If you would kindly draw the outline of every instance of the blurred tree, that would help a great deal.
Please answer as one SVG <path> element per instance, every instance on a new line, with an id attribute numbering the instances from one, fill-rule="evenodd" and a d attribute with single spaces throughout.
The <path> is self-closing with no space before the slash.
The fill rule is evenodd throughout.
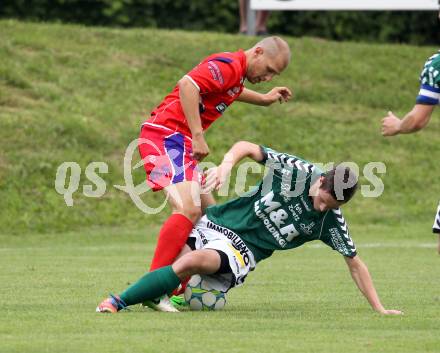
<path id="1" fill-rule="evenodd" d="M 220 0 L 209 2 L 201 0 L 72 0 L 3 0 L 0 9 L 0 17 L 37 21 L 56 21 L 94 25 L 126 27 L 150 27 L 216 31 L 233 33 L 237 32 L 239 19 L 238 12 L 238 2 L 231 0 Z M 440 40 L 440 26 L 436 12 L 314 12 L 274 12 L 269 22 L 269 31 L 273 33 L 286 34 L 297 36 L 314 36 L 337 40 L 355 40 L 381 42 L 402 42 L 416 44 L 438 44 Z"/>

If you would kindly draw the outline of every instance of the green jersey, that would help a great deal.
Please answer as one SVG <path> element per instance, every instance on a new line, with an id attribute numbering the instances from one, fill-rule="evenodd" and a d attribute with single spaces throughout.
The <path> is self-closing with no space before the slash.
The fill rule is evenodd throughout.
<path id="1" fill-rule="evenodd" d="M 257 262 L 269 257 L 276 250 L 284 250 L 294 248 L 313 240 L 320 240 L 344 256 L 354 257 L 356 253 L 356 248 L 350 237 L 348 228 L 340 209 L 329 210 L 324 212 L 319 212 L 314 209 L 312 201 L 309 195 L 310 186 L 322 175 L 322 171 L 311 163 L 294 156 L 283 153 L 279 153 L 271 149 L 261 146 L 264 158 L 261 163 L 265 164 L 268 172 L 255 189 L 243 195 L 224 204 L 209 207 L 206 211 L 207 218 L 214 223 L 227 228 L 238 234 L 252 252 Z"/>
<path id="2" fill-rule="evenodd" d="M 430 57 L 426 62 L 420 76 L 420 80 L 421 84 L 420 90 L 416 100 L 416 104 L 433 105 L 439 104 L 440 100 L 440 50 L 439 52 Z"/>

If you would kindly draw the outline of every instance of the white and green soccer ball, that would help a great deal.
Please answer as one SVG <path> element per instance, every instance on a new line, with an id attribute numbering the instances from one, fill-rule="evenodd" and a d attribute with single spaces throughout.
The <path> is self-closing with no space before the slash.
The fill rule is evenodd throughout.
<path id="1" fill-rule="evenodd" d="M 224 292 L 219 291 L 212 288 L 207 281 L 203 279 L 200 275 L 193 275 L 187 285 L 184 295 L 185 299 L 189 306 L 191 310 L 219 310 L 223 309 L 226 303 L 226 297 Z"/>

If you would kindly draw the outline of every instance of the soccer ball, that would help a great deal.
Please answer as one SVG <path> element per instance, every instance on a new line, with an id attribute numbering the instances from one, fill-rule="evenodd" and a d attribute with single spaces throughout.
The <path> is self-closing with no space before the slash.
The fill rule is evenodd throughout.
<path id="1" fill-rule="evenodd" d="M 226 303 L 226 298 L 225 293 L 214 289 L 209 285 L 207 281 L 203 279 L 200 275 L 193 275 L 188 283 L 184 293 L 184 297 L 189 306 L 191 310 L 218 310 L 223 309 Z"/>

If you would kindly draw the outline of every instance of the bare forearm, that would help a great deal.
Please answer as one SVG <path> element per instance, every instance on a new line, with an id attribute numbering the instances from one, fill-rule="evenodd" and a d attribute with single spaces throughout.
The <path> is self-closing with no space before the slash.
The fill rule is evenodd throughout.
<path id="1" fill-rule="evenodd" d="M 190 82 L 184 78 L 179 83 L 179 91 L 180 99 L 183 111 L 189 127 L 193 137 L 202 134 L 203 132 L 199 110 L 199 104 L 200 96 L 198 91 L 196 87 Z"/>
<path id="2" fill-rule="evenodd" d="M 202 193 L 201 196 L 201 202 L 202 214 L 205 214 L 205 211 L 207 207 L 211 206 L 216 204 L 216 201 L 211 192 L 207 193 Z"/>
<path id="3" fill-rule="evenodd" d="M 417 115 L 415 115 L 411 110 L 402 120 L 399 129 L 399 133 L 402 134 L 407 134 L 419 131 L 420 130 L 426 125 L 418 119 L 417 120 Z"/>
<path id="4" fill-rule="evenodd" d="M 366 266 L 363 264 L 361 265 L 350 269 L 351 275 L 357 286 L 362 293 L 366 298 L 370 304 L 373 309 L 379 312 L 383 312 L 384 308 L 381 303 L 372 281 L 372 279 Z"/>
<path id="5" fill-rule="evenodd" d="M 418 104 L 414 106 L 414 108 L 400 121 L 399 128 L 399 134 L 406 134 L 416 132 L 424 128 L 428 123 L 435 106 Z"/>
<path id="6" fill-rule="evenodd" d="M 260 161 L 264 158 L 260 149 L 260 146 L 246 141 L 240 141 L 233 145 L 231 149 L 226 153 L 223 159 L 222 164 L 228 164 L 230 168 L 231 168 L 243 159 L 249 157 L 256 161 Z"/>
<path id="7" fill-rule="evenodd" d="M 234 166 L 244 158 L 249 157 L 259 162 L 263 160 L 264 156 L 260 148 L 260 146 L 246 141 L 240 141 L 233 145 L 225 155 L 221 163 L 218 167 L 208 169 L 206 176 L 205 190 L 220 190 L 228 179 Z"/>
<path id="8" fill-rule="evenodd" d="M 241 102 L 243 102 L 255 105 L 265 106 L 269 105 L 269 104 L 265 98 L 265 95 L 249 89 L 245 88 L 240 95 L 237 100 Z"/>
<path id="9" fill-rule="evenodd" d="M 362 293 L 366 298 L 370 304 L 373 309 L 378 312 L 385 315 L 400 315 L 404 313 L 399 310 L 389 309 L 385 309 L 381 303 L 375 288 L 373 284 L 372 279 L 369 272 L 367 267 L 358 256 L 352 258 L 346 257 L 345 260 L 349 268 L 352 277 L 357 286 Z"/>
<path id="10" fill-rule="evenodd" d="M 390 111 L 389 111 L 387 116 L 382 119 L 382 134 L 385 136 L 393 136 L 399 134 L 407 134 L 415 132 L 420 130 L 424 128 L 428 123 L 435 106 L 431 105 L 416 104 L 412 110 L 401 120 Z"/>

